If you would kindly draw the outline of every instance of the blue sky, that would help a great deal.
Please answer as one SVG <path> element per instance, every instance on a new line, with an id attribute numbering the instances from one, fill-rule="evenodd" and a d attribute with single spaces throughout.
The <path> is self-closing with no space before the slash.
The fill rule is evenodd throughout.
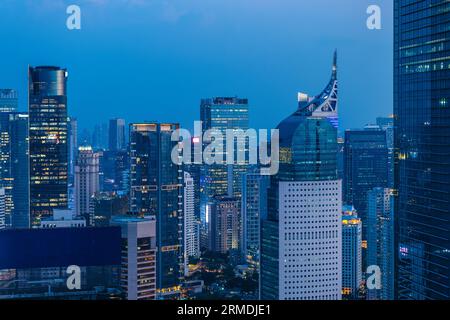
<path id="1" fill-rule="evenodd" d="M 359 127 L 374 121 L 376 117 L 392 114 L 392 15 L 392 0 L 129 0 L 0 0 L 0 7 L 0 87 L 17 88 L 19 92 L 22 111 L 26 109 L 27 81 L 27 65 L 59 65 L 69 69 L 69 113 L 79 119 L 79 126 L 84 129 L 113 117 L 123 117 L 128 121 L 154 120 L 179 122 L 189 128 L 199 117 L 199 102 L 202 97 L 238 95 L 249 98 L 251 126 L 258 128 L 272 128 L 296 109 L 297 91 L 318 94 L 329 80 L 333 50 L 337 47 L 339 54 L 340 107 L 341 129 Z M 66 28 L 66 7 L 70 4 L 80 5 L 82 12 L 82 30 L 70 31 Z M 367 30 L 366 25 L 366 9 L 371 3 L 382 7 L 382 30 Z"/>

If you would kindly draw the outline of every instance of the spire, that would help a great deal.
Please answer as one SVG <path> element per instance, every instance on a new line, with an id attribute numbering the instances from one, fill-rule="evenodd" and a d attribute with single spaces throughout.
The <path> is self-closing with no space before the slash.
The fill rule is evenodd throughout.
<path id="1" fill-rule="evenodd" d="M 337 49 L 335 49 L 334 53 L 333 60 L 332 75 L 333 79 L 337 79 Z"/>

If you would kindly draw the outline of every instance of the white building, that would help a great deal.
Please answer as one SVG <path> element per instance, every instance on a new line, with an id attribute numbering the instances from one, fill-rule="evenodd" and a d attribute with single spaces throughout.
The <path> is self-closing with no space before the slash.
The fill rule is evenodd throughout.
<path id="1" fill-rule="evenodd" d="M 184 207 L 184 261 L 185 275 L 189 274 L 188 273 L 189 257 L 200 257 L 200 246 L 199 223 L 196 218 L 195 212 L 194 199 L 194 183 L 193 179 L 189 173 L 184 172 L 184 199 L 183 203 Z"/>
<path id="2" fill-rule="evenodd" d="M 89 225 L 91 225 L 92 219 L 91 220 L 90 204 L 92 196 L 99 191 L 99 153 L 94 153 L 91 147 L 78 147 L 78 156 L 75 168 L 75 203 L 76 213 L 78 216 L 82 216 L 86 218 Z"/>
<path id="3" fill-rule="evenodd" d="M 331 181 L 280 182 L 279 191 L 279 300 L 341 300 L 341 265 L 342 261 L 341 242 L 341 180 Z"/>
<path id="4" fill-rule="evenodd" d="M 111 225 L 120 225 L 123 245 L 122 248 L 121 282 L 121 286 L 125 293 L 127 300 L 154 300 L 156 293 L 156 222 L 155 218 L 140 218 L 125 216 L 112 218 Z"/>

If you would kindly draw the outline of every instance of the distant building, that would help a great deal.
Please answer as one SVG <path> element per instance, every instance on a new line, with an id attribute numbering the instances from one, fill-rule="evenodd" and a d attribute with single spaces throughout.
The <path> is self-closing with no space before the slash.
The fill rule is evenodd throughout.
<path id="1" fill-rule="evenodd" d="M 362 224 L 361 219 L 359 219 L 356 211 L 353 206 L 343 206 L 342 225 L 342 290 L 343 296 L 351 299 L 353 298 L 357 298 L 359 288 L 362 283 Z"/>
<path id="2" fill-rule="evenodd" d="M 79 216 L 85 217 L 89 225 L 93 224 L 93 219 L 90 215 L 91 199 L 99 190 L 99 154 L 94 152 L 90 146 L 82 146 L 84 147 L 79 147 L 77 161 L 75 169 L 75 202 L 76 214 Z"/>
<path id="3" fill-rule="evenodd" d="M 29 67 L 29 126 L 30 174 L 30 193 L 32 225 L 39 225 L 41 218 L 52 215 L 53 209 L 64 209 L 68 207 L 68 163 L 69 159 L 68 138 L 67 85 L 68 70 L 57 67 Z"/>
<path id="4" fill-rule="evenodd" d="M 118 151 L 126 149 L 125 138 L 125 120 L 116 118 L 117 119 L 111 119 L 109 122 L 109 150 L 112 151 Z"/>
<path id="5" fill-rule="evenodd" d="M 240 199 L 235 197 L 221 196 L 215 196 L 211 205 L 211 216 L 209 217 L 210 221 L 210 250 L 222 253 L 227 253 L 231 250 L 237 251 L 241 249 L 240 245 L 241 235 Z"/>
<path id="6" fill-rule="evenodd" d="M 185 275 L 188 273 L 189 258 L 192 257 L 196 258 L 200 257 L 200 245 L 199 222 L 196 218 L 195 212 L 194 189 L 194 181 L 190 174 L 184 171 L 184 189 L 183 202 L 184 210 L 183 214 L 184 220 L 184 253 Z"/>
<path id="7" fill-rule="evenodd" d="M 394 234 L 394 211 L 392 190 L 387 188 L 375 188 L 368 192 L 368 207 L 367 260 L 367 266 L 378 266 L 381 271 L 381 289 L 376 289 L 368 290 L 367 297 L 370 300 L 394 300 L 394 265 L 395 257 Z"/>
<path id="8" fill-rule="evenodd" d="M 267 195 L 270 181 L 268 176 L 263 176 L 259 174 L 259 170 L 255 169 L 243 175 L 242 180 L 242 199 L 241 208 L 242 230 L 242 249 L 248 263 L 255 265 L 257 268 L 259 265 L 261 220 L 267 218 Z"/>
<path id="9" fill-rule="evenodd" d="M 386 136 L 386 132 L 382 130 L 377 126 L 368 126 L 364 129 L 360 130 L 346 130 L 345 135 L 344 164 L 343 195 L 343 202 L 349 205 L 353 205 L 362 221 L 363 227 L 363 242 L 367 241 L 367 229 L 368 225 L 367 212 L 367 193 L 372 189 L 378 187 L 388 188 L 388 177 L 389 171 L 388 162 L 388 150 Z M 365 259 L 365 254 L 363 251 L 363 266 Z"/>
<path id="10" fill-rule="evenodd" d="M 126 216 L 114 217 L 111 224 L 121 226 L 122 244 L 121 285 L 127 300 L 154 300 L 156 296 L 156 221 L 152 218 L 141 218 Z"/>

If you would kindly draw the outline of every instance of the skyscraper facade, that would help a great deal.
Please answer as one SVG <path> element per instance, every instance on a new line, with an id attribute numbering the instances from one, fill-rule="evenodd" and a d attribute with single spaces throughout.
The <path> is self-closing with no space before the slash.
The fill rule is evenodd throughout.
<path id="1" fill-rule="evenodd" d="M 131 158 L 130 193 L 130 210 L 134 215 L 143 216 L 156 216 L 156 232 L 158 252 L 157 257 L 157 286 L 160 295 L 169 294 L 177 290 L 183 270 L 183 258 L 184 254 L 182 246 L 183 238 L 182 171 L 179 165 L 174 163 L 171 158 L 172 149 L 179 143 L 171 140 L 173 131 L 179 128 L 179 124 L 141 123 L 132 123 L 130 127 L 130 154 Z"/>
<path id="2" fill-rule="evenodd" d="M 352 299 L 357 298 L 359 288 L 362 283 L 362 224 L 361 219 L 359 219 L 356 211 L 353 206 L 343 206 L 342 225 L 342 292 L 343 296 Z"/>
<path id="3" fill-rule="evenodd" d="M 450 299 L 450 240 L 448 236 L 450 232 L 450 204 L 449 200 L 450 188 L 450 164 L 447 157 L 450 153 L 449 137 L 450 115 L 450 63 L 448 42 L 450 37 L 450 22 L 448 18 L 449 2 L 442 0 L 422 0 L 416 1 L 394 0 L 394 95 L 396 174 L 395 188 L 398 193 L 396 201 L 396 222 L 397 246 L 401 253 L 397 262 L 397 298 L 402 299 Z"/>
<path id="4" fill-rule="evenodd" d="M 82 146 L 78 148 L 78 155 L 75 170 L 75 202 L 76 214 L 85 218 L 90 226 L 94 224 L 94 220 L 91 214 L 91 202 L 93 197 L 99 190 L 99 154 L 93 152 L 92 147 L 88 146 Z"/>
<path id="5" fill-rule="evenodd" d="M 259 174 L 259 169 L 255 169 L 243 174 L 242 181 L 242 195 L 241 208 L 242 230 L 242 250 L 247 262 L 257 267 L 259 266 L 261 220 L 267 218 L 267 195 L 269 184 L 269 176 L 264 176 Z"/>
<path id="6" fill-rule="evenodd" d="M 367 228 L 367 193 L 372 189 L 376 187 L 388 188 L 388 151 L 386 139 L 386 132 L 382 130 L 377 126 L 368 126 L 362 130 L 346 130 L 345 135 L 344 162 L 343 193 L 343 200 L 346 205 L 353 205 L 362 221 L 363 225 L 363 241 L 367 240 L 366 230 Z"/>
<path id="7" fill-rule="evenodd" d="M 201 205 L 202 222 L 204 225 L 208 203 L 211 203 L 213 197 L 218 195 L 241 196 L 241 178 L 246 169 L 248 161 L 244 164 L 237 164 L 235 160 L 233 165 L 226 163 L 227 147 L 225 138 L 226 130 L 248 130 L 249 126 L 249 111 L 248 100 L 236 97 L 216 97 L 218 98 L 204 99 L 201 101 L 200 112 L 200 118 L 202 122 L 202 127 L 203 133 L 208 130 L 214 130 L 221 133 L 224 138 L 222 146 L 222 151 L 216 150 L 215 158 L 224 160 L 212 165 L 203 166 L 202 171 L 201 186 L 202 190 Z M 248 148 L 248 143 L 244 141 L 241 145 L 246 149 Z M 206 144 L 212 143 L 208 139 L 204 139 L 203 143 Z M 235 146 L 239 145 L 236 141 Z M 235 152 L 238 151 L 236 146 Z"/>
<path id="8" fill-rule="evenodd" d="M 51 215 L 53 209 L 65 209 L 68 205 L 68 136 L 67 93 L 66 89 L 67 77 L 67 71 L 58 67 L 29 67 L 29 121 L 30 175 L 30 205 L 32 225 L 39 224 L 41 217 Z"/>
<path id="9" fill-rule="evenodd" d="M 27 113 L 11 113 L 9 116 L 10 153 L 10 193 L 13 206 L 11 212 L 10 223 L 12 228 L 22 229 L 30 227 L 30 193 L 29 184 L 30 180 L 29 161 L 29 146 L 28 129 L 29 117 Z"/>
<path id="10" fill-rule="evenodd" d="M 331 80 L 323 91 L 319 95 L 312 97 L 302 93 L 298 95 L 298 110 L 279 124 L 280 138 L 280 172 L 271 178 L 268 200 L 268 219 L 263 221 L 261 247 L 261 275 L 260 298 L 271 300 L 341 300 L 342 276 L 342 226 L 341 215 L 342 205 L 341 182 L 338 178 L 337 155 L 338 98 L 337 75 L 337 58 L 335 54 Z"/>
<path id="11" fill-rule="evenodd" d="M 4 188 L 0 188 L 0 230 L 5 229 L 6 227 L 6 213 L 5 194 L 5 190 Z"/>
<path id="12" fill-rule="evenodd" d="M 112 151 L 116 151 L 123 150 L 126 148 L 125 141 L 125 120 L 116 118 L 115 119 L 111 119 L 109 122 L 109 150 Z"/>

